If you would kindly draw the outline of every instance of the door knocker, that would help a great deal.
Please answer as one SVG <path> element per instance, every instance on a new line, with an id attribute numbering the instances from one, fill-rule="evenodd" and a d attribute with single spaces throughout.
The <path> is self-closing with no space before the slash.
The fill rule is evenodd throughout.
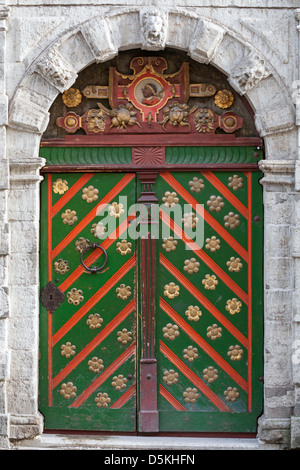
<path id="1" fill-rule="evenodd" d="M 106 265 L 108 260 L 108 256 L 106 251 L 102 246 L 97 244 L 98 243 L 93 243 L 89 245 L 88 245 L 82 250 L 81 255 L 81 263 L 84 268 L 88 271 L 89 271 L 93 274 L 95 274 L 97 272 L 102 272 Z M 99 248 L 103 253 L 105 257 L 105 258 L 104 262 L 102 266 L 98 268 L 94 267 L 87 267 L 85 263 L 84 264 L 83 256 L 86 251 L 90 249 L 96 249 Z"/>

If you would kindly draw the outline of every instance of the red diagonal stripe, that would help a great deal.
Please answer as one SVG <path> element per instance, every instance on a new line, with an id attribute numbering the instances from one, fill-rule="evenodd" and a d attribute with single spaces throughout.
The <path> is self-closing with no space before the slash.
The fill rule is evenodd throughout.
<path id="1" fill-rule="evenodd" d="M 177 325 L 197 344 L 238 384 L 247 392 L 248 388 L 247 383 L 221 356 L 205 341 L 203 339 L 200 335 L 196 333 L 194 329 L 183 320 L 179 314 L 166 303 L 164 299 L 160 298 L 160 306 L 167 315 L 174 320 Z"/>
<path id="2" fill-rule="evenodd" d="M 75 325 L 95 304 L 130 270 L 135 264 L 135 254 L 104 284 L 104 285 L 64 324 L 55 334 L 53 337 L 53 346 Z"/>
<path id="3" fill-rule="evenodd" d="M 161 395 L 162 396 L 178 411 L 186 411 L 186 408 L 162 385 L 160 384 L 159 390 Z"/>
<path id="4" fill-rule="evenodd" d="M 102 383 L 106 380 L 125 362 L 135 353 L 136 347 L 136 343 L 132 343 L 116 360 L 105 369 L 97 379 L 93 381 L 91 385 L 79 396 L 78 396 L 70 406 L 70 408 L 74 407 L 78 407 L 86 400 L 87 400 L 92 393 L 99 388 Z"/>
<path id="5" fill-rule="evenodd" d="M 219 180 L 215 174 L 209 171 L 208 171 L 204 173 L 204 177 L 226 198 L 247 220 L 248 217 L 248 210 L 236 196 Z"/>
<path id="6" fill-rule="evenodd" d="M 180 271 L 176 268 L 160 253 L 160 262 L 190 293 L 210 312 L 218 321 L 222 323 L 225 328 L 242 344 L 246 347 L 248 346 L 248 341 L 241 332 L 224 317 L 212 303 L 191 283 L 185 277 Z"/>
<path id="7" fill-rule="evenodd" d="M 121 397 L 111 406 L 109 407 L 112 409 L 119 409 L 124 406 L 127 402 L 136 392 L 136 386 L 134 383 L 129 389 L 125 391 Z"/>
<path id="8" fill-rule="evenodd" d="M 160 174 L 161 176 L 188 204 L 223 238 L 244 260 L 248 262 L 248 254 L 246 250 L 239 244 L 237 240 L 228 233 L 226 229 L 219 224 L 190 194 L 170 173 L 166 172 Z"/>
<path id="9" fill-rule="evenodd" d="M 67 190 L 67 191 L 56 203 L 52 208 L 52 212 L 51 213 L 52 217 L 63 208 L 79 190 L 94 176 L 94 173 L 86 173 L 76 182 L 73 184 L 71 188 Z"/>
<path id="10" fill-rule="evenodd" d="M 135 310 L 135 301 L 133 300 L 107 325 L 84 349 L 80 351 L 54 379 L 53 382 L 53 388 L 55 387 L 80 363 L 117 327 L 124 320 Z"/>
<path id="11" fill-rule="evenodd" d="M 177 234 L 188 247 L 193 250 L 196 255 L 205 262 L 224 283 L 237 295 L 242 299 L 245 304 L 248 304 L 248 297 L 246 293 L 212 260 L 179 226 L 162 210 L 160 212 L 160 216 L 163 221 L 173 232 Z"/>
<path id="12" fill-rule="evenodd" d="M 161 340 L 160 343 L 160 351 L 191 381 L 220 411 L 232 411 L 228 407 L 203 381 L 182 362 Z"/>
<path id="13" fill-rule="evenodd" d="M 75 238 L 86 226 L 89 223 L 94 219 L 101 209 L 111 202 L 112 199 L 116 197 L 121 190 L 134 178 L 135 178 L 135 174 L 127 174 L 116 184 L 112 190 L 108 192 L 100 202 L 84 217 L 65 238 L 54 248 L 52 253 L 53 259 Z"/>

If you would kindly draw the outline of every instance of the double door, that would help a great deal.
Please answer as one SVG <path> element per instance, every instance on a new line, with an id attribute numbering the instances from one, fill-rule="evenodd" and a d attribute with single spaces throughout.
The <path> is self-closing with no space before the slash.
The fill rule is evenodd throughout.
<path id="1" fill-rule="evenodd" d="M 46 173 L 41 189 L 41 255 L 40 259 L 41 285 L 40 342 L 40 411 L 45 416 L 45 429 L 81 430 L 142 433 L 177 432 L 256 432 L 257 419 L 262 410 L 262 203 L 258 172 L 223 170 L 128 172 Z"/>

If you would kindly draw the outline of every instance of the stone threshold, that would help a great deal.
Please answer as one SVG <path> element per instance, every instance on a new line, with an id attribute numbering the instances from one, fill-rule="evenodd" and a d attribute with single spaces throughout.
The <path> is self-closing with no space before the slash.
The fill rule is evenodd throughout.
<path id="1" fill-rule="evenodd" d="M 152 450 L 178 450 L 182 451 L 187 450 L 191 451 L 206 450 L 255 450 L 280 450 L 280 446 L 264 444 L 257 439 L 237 438 L 212 438 L 172 437 L 134 436 L 117 436 L 75 435 L 49 434 L 45 434 L 34 439 L 15 442 L 10 449 L 15 450 L 127 450 L 141 451 Z"/>

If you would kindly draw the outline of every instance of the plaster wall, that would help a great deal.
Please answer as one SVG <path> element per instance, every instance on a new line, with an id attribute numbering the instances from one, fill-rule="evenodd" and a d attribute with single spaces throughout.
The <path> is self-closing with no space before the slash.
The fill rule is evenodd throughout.
<path id="1" fill-rule="evenodd" d="M 300 448 L 300 357 L 299 268 L 300 248 L 299 174 L 300 76 L 299 68 L 300 16 L 298 0 L 203 0 L 200 7 L 197 1 L 166 1 L 161 9 L 156 1 L 112 1 L 108 4 L 84 0 L 76 1 L 0 0 L 0 283 L 0 448 L 16 448 L 22 439 L 30 439 L 43 434 L 43 421 L 38 409 L 39 192 L 40 169 L 45 162 L 39 156 L 40 140 L 49 120 L 49 109 L 57 95 L 70 87 L 81 70 L 94 62 L 103 62 L 115 56 L 119 50 L 139 49 L 163 51 L 165 47 L 183 50 L 199 63 L 210 63 L 226 74 L 230 83 L 236 91 L 247 97 L 255 113 L 255 124 L 265 144 L 266 155 L 260 166 L 265 175 L 263 179 L 265 224 L 264 301 L 265 372 L 264 377 L 264 413 L 259 422 L 258 445 L 278 445 L 282 448 Z M 154 39 L 145 15 L 148 11 L 158 11 L 161 27 Z"/>

